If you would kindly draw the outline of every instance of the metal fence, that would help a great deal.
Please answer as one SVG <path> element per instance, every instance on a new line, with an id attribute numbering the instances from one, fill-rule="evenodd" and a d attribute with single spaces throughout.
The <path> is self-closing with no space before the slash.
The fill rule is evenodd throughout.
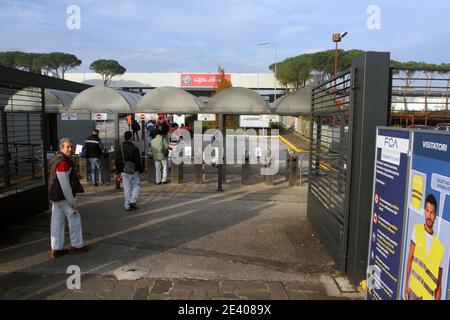
<path id="1" fill-rule="evenodd" d="M 13 194 L 22 191 L 39 186 L 45 186 L 46 169 L 44 155 L 44 142 L 42 138 L 43 123 L 44 119 L 42 109 L 35 106 L 42 106 L 43 96 L 42 88 L 34 88 L 30 87 L 26 88 L 12 84 L 0 83 L 0 105 L 5 107 L 1 110 L 0 133 L 0 197 Z"/>
<path id="2" fill-rule="evenodd" d="M 391 124 L 405 127 L 412 124 L 433 125 L 440 121 L 450 121 L 449 109 L 450 73 L 450 69 L 428 69 L 406 68 L 391 68 L 391 97 L 390 101 L 391 119 Z"/>

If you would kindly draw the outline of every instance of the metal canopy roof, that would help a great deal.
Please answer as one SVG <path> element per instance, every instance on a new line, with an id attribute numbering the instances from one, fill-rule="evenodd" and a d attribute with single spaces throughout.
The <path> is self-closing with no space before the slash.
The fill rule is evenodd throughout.
<path id="1" fill-rule="evenodd" d="M 295 115 L 293 116 L 302 115 L 309 115 L 311 112 L 311 102 L 312 92 L 311 88 L 300 88 L 296 91 L 288 94 L 281 97 L 274 102 L 273 106 L 275 114 L 280 115 Z"/>
<path id="2" fill-rule="evenodd" d="M 5 107 L 5 112 L 39 112 L 41 109 L 41 88 L 32 88 L 29 87 L 16 91 L 13 95 L 9 97 L 8 101 Z M 72 101 L 77 94 L 77 93 L 53 89 L 45 89 L 45 113 L 58 113 L 69 112 L 69 106 Z"/>
<path id="3" fill-rule="evenodd" d="M 205 113 L 224 114 L 239 114 L 243 115 L 262 114 L 270 114 L 271 112 L 267 103 L 261 96 L 254 91 L 246 88 L 234 87 L 222 91 L 210 99 L 205 109 Z"/>
<path id="4" fill-rule="evenodd" d="M 98 87 L 92 87 L 85 90 L 78 94 L 73 100 L 70 106 L 70 111 L 76 113 L 89 113 L 93 112 L 112 113 L 125 113 L 134 112 L 137 104 L 141 97 L 139 94 L 132 93 L 106 87 L 96 86 Z"/>
<path id="5" fill-rule="evenodd" d="M 161 87 L 148 91 L 137 104 L 136 112 L 147 113 L 164 113 L 187 114 L 197 114 L 202 112 L 206 105 L 198 98 L 182 89 L 174 87 Z"/>

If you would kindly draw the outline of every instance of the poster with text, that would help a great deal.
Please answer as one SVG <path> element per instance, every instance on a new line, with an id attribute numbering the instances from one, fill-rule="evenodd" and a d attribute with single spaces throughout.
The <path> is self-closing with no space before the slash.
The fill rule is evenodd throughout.
<path id="1" fill-rule="evenodd" d="M 450 225 L 450 152 L 449 148 L 450 142 L 450 135 L 434 133 L 415 132 L 413 136 L 413 148 L 408 186 L 408 195 L 407 222 L 404 246 L 401 299 L 410 300 L 443 300 L 447 298 L 449 271 Z"/>
<path id="2" fill-rule="evenodd" d="M 370 244 L 368 264 L 367 289 L 367 300 L 394 300 L 398 298 L 402 237 L 404 218 L 405 195 L 408 164 L 408 153 L 410 146 L 409 131 L 378 129 L 377 140 L 375 176 L 372 210 L 372 224 L 370 238 Z"/>

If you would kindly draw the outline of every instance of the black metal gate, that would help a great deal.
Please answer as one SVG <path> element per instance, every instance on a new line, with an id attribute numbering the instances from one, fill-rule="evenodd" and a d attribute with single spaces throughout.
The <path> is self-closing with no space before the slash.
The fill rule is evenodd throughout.
<path id="1" fill-rule="evenodd" d="M 310 217 L 321 230 L 321 240 L 325 242 L 330 252 L 341 269 L 345 266 L 345 256 L 346 248 L 343 240 L 344 232 L 344 222 L 346 215 L 346 201 L 348 197 L 347 180 L 349 141 L 349 130 L 352 110 L 350 102 L 351 82 L 352 72 L 348 70 L 337 77 L 329 80 L 314 88 L 312 92 L 312 108 L 310 149 L 311 153 L 308 207 L 312 209 L 308 212 L 314 212 Z"/>
<path id="2" fill-rule="evenodd" d="M 27 87 L 11 83 L 0 83 L 0 112 L 1 116 L 0 127 L 0 200 L 2 208 L 2 226 L 23 218 L 19 211 L 29 214 L 45 211 L 48 207 L 48 201 L 46 197 L 46 185 L 47 167 L 46 150 L 44 105 L 43 88 Z"/>
<path id="3" fill-rule="evenodd" d="M 387 125 L 388 118 L 390 89 L 390 53 L 368 52 L 354 58 L 350 69 L 313 88 L 312 101 L 308 205 L 308 217 L 323 243 L 334 260 L 339 270 L 347 274 L 352 283 L 357 284 L 365 277 L 369 239 L 373 179 L 376 126 Z"/>

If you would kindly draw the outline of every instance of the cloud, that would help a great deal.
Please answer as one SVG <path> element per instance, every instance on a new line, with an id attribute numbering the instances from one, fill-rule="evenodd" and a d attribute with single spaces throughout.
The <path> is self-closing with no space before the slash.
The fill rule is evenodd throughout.
<path id="1" fill-rule="evenodd" d="M 288 26 L 290 27 L 286 27 L 282 28 L 281 33 L 281 34 L 283 37 L 287 37 L 299 34 L 304 33 L 310 30 L 311 29 L 306 26 Z"/>

